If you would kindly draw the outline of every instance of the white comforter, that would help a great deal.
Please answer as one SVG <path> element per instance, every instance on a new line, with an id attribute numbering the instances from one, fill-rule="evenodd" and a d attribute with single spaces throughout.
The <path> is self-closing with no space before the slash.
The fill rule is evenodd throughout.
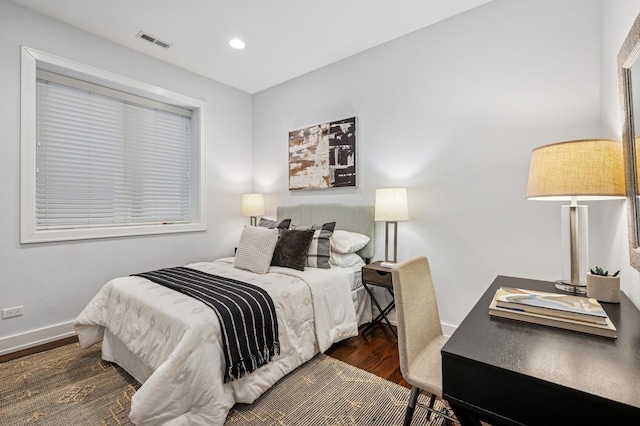
<path id="1" fill-rule="evenodd" d="M 233 268 L 233 257 L 209 263 L 195 263 L 186 266 L 209 273 L 229 277 L 261 286 L 269 293 L 274 302 L 278 319 L 281 353 L 272 362 L 239 380 L 224 385 L 223 378 L 224 357 L 220 340 L 220 325 L 213 311 L 200 302 L 140 277 L 125 277 L 114 279 L 105 285 L 76 319 L 75 327 L 84 348 L 102 340 L 105 327 L 153 372 L 132 398 L 130 419 L 136 425 L 222 425 L 230 409 L 236 402 L 251 403 L 282 377 L 313 357 L 319 351 L 325 351 L 332 343 L 357 334 L 355 310 L 350 293 L 350 274 L 340 268 L 324 269 L 307 268 L 304 272 L 273 266 L 268 274 L 260 275 Z"/>

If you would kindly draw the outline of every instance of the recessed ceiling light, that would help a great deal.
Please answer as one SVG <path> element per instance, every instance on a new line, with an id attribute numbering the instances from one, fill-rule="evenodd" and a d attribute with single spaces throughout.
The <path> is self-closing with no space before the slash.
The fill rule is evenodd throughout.
<path id="1" fill-rule="evenodd" d="M 234 48 L 237 49 L 241 49 L 245 48 L 245 42 L 240 39 L 236 38 L 229 40 L 229 45 Z"/>

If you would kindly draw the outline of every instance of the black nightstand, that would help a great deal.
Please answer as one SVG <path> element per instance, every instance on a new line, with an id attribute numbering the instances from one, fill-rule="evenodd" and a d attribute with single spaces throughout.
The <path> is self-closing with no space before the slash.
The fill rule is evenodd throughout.
<path id="1" fill-rule="evenodd" d="M 387 315 L 395 306 L 391 268 L 381 267 L 381 262 L 378 261 L 362 267 L 362 280 L 363 286 L 369 295 L 371 300 L 378 309 L 380 313 L 372 321 L 362 332 L 366 332 L 372 326 L 384 320 L 397 339 L 397 334 L 395 329 L 390 322 Z M 371 289 L 371 285 L 385 288 L 391 296 L 391 301 L 385 308 L 381 307 Z"/>

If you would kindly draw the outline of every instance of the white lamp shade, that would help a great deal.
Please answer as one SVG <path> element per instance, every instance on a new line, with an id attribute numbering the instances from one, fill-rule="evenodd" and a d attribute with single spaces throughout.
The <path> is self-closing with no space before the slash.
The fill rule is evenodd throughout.
<path id="1" fill-rule="evenodd" d="M 253 217 L 262 216 L 266 214 L 265 210 L 264 195 L 262 194 L 242 194 L 242 216 L 246 216 Z"/>
<path id="2" fill-rule="evenodd" d="M 376 189 L 375 204 L 375 221 L 384 221 L 388 222 L 405 221 L 409 219 L 408 210 L 407 192 L 406 188 L 386 188 L 384 189 Z"/>

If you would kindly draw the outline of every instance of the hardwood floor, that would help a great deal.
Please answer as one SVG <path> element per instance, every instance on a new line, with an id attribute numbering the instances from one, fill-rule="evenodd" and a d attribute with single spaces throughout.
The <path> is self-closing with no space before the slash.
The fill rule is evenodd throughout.
<path id="1" fill-rule="evenodd" d="M 395 337 L 386 324 L 376 324 L 364 334 L 363 330 L 367 325 L 360 328 L 359 335 L 335 344 L 325 353 L 327 355 L 362 369 L 399 385 L 410 388 L 409 384 L 404 380 L 400 371 L 397 342 Z M 4 362 L 24 356 L 51 349 L 78 341 L 77 337 L 73 336 L 65 339 L 3 356 L 0 356 L 0 362 Z"/>
<path id="2" fill-rule="evenodd" d="M 397 340 L 386 324 L 377 324 L 363 334 L 362 331 L 366 326 L 361 327 L 359 335 L 333 345 L 325 354 L 362 369 L 397 384 L 410 388 L 408 384 L 402 377 L 399 366 Z M 0 362 L 4 362 L 32 354 L 52 349 L 61 346 L 77 342 L 77 335 L 64 339 L 5 355 L 0 356 Z"/>
<path id="3" fill-rule="evenodd" d="M 412 387 L 403 379 L 400 371 L 397 340 L 386 324 L 379 323 L 375 325 L 364 334 L 362 332 L 366 325 L 360 328 L 358 336 L 334 344 L 325 354 L 362 369 L 392 382 L 408 388 Z M 482 426 L 492 426 L 487 423 L 481 422 Z M 447 402 L 443 402 L 448 406 Z"/>
<path id="4" fill-rule="evenodd" d="M 362 332 L 366 325 L 360 328 L 359 335 L 335 344 L 325 353 L 327 355 L 364 370 L 390 381 L 409 388 L 411 387 L 402 377 L 399 366 L 397 340 L 386 324 L 376 324 L 364 334 Z"/>
<path id="5" fill-rule="evenodd" d="M 52 349 L 73 343 L 78 342 L 78 336 L 72 336 L 59 340 L 58 340 L 41 345 L 26 349 L 4 355 L 0 356 L 0 363 L 5 362 L 22 357 Z"/>

